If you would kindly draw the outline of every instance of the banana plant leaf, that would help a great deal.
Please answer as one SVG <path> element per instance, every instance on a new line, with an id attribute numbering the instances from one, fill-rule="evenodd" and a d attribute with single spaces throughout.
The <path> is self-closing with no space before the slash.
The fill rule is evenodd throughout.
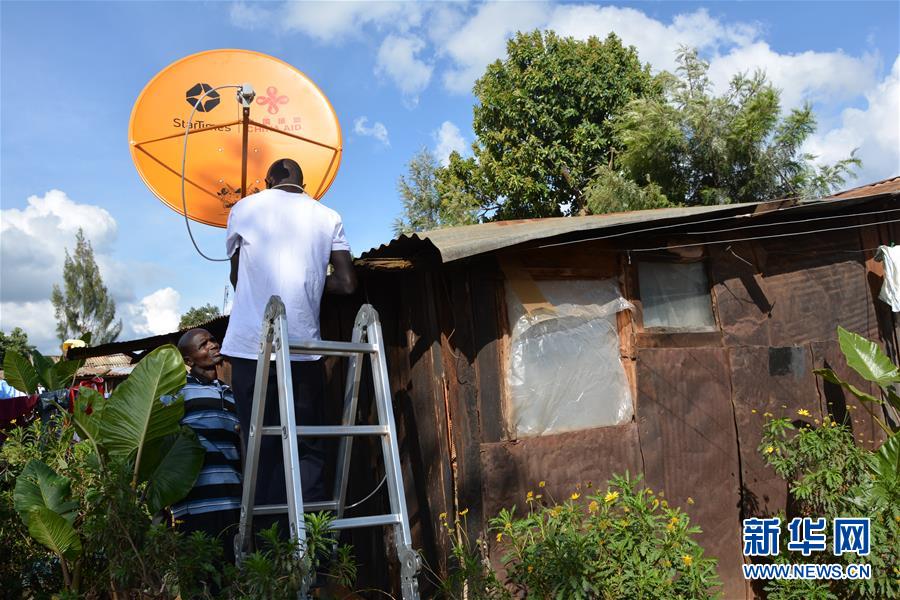
<path id="1" fill-rule="evenodd" d="M 30 515 L 28 522 L 28 530 L 32 537 L 58 555 L 70 560 L 78 557 L 82 550 L 81 542 L 72 524 L 55 512 L 44 506 L 33 510 Z"/>
<path id="2" fill-rule="evenodd" d="M 102 394 L 91 388 L 83 387 L 79 390 L 74 402 L 73 413 L 73 421 L 80 437 L 98 441 L 102 417 L 107 401 Z"/>
<path id="3" fill-rule="evenodd" d="M 883 387 L 895 382 L 900 382 L 900 370 L 881 349 L 876 343 L 838 326 L 838 338 L 841 349 L 845 356 L 848 366 L 865 379 Z"/>
<path id="4" fill-rule="evenodd" d="M 823 368 L 821 369 L 815 369 L 814 373 L 820 376 L 828 382 L 839 385 L 847 390 L 860 400 L 877 404 L 882 404 L 881 400 L 859 389 L 852 384 L 842 379 L 830 368 Z"/>
<path id="5" fill-rule="evenodd" d="M 146 501 L 151 512 L 155 512 L 184 498 L 191 490 L 203 465 L 205 450 L 198 440 L 196 435 L 188 426 L 182 426 L 178 433 L 148 442 L 145 446 L 138 476 L 139 481 L 148 481 Z"/>
<path id="6" fill-rule="evenodd" d="M 4 378 L 15 388 L 30 395 L 35 393 L 40 383 L 40 379 L 36 370 L 28 360 L 16 351 L 12 350 L 8 350 L 5 354 L 3 362 Z"/>
<path id="7" fill-rule="evenodd" d="M 14 507 L 27 526 L 35 509 L 45 508 L 59 515 L 69 523 L 74 523 L 78 503 L 71 498 L 70 480 L 58 474 L 46 464 L 37 460 L 31 460 L 17 478 L 13 494 Z"/>
<path id="8" fill-rule="evenodd" d="M 186 384 L 186 372 L 181 355 L 173 345 L 165 345 L 153 351 L 139 362 L 128 378 L 117 388 L 104 407 L 99 432 L 99 442 L 111 457 L 127 459 L 134 455 L 135 482 L 142 458 L 142 449 L 146 443 L 178 432 L 180 420 L 184 414 L 183 400 L 179 398 L 170 404 L 164 404 L 158 399 L 163 395 L 173 394 Z"/>
<path id="9" fill-rule="evenodd" d="M 53 370 L 54 362 L 50 359 L 44 356 L 38 350 L 32 350 L 32 362 L 38 374 L 41 385 L 48 391 L 53 391 L 61 388 L 55 386 L 56 381 L 53 376 Z"/>

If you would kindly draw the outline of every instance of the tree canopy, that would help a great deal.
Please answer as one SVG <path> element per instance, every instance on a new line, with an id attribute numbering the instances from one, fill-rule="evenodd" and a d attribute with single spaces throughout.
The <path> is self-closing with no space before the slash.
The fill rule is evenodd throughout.
<path id="1" fill-rule="evenodd" d="M 507 43 L 507 57 L 490 65 L 473 89 L 478 101 L 473 110 L 473 128 L 477 138 L 473 146 L 473 156 L 465 159 L 454 153 L 441 180 L 450 188 L 468 197 L 468 203 L 497 219 L 555 216 L 578 213 L 583 204 L 582 192 L 593 176 L 595 167 L 608 161 L 611 150 L 621 148 L 620 134 L 611 121 L 632 99 L 659 95 L 648 65 L 641 64 L 635 49 L 625 45 L 612 33 L 603 41 L 593 36 L 583 41 L 549 32 L 535 32 L 519 33 Z"/>
<path id="2" fill-rule="evenodd" d="M 832 165 L 817 168 L 813 161 L 815 157 L 802 151 L 803 144 L 816 129 L 816 120 L 809 103 L 782 115 L 779 92 L 761 71 L 735 75 L 724 94 L 715 96 L 708 75 L 708 63 L 698 57 L 696 50 L 683 47 L 679 53 L 676 74 L 662 73 L 656 78 L 665 93 L 661 96 L 637 98 L 631 101 L 616 121 L 614 126 L 624 147 L 616 158 L 619 174 L 675 204 L 704 205 L 759 201 L 785 197 L 826 195 L 841 185 L 860 161 L 853 155 Z M 607 205 L 598 201 L 593 208 L 603 213 Z M 601 169 L 598 177 L 611 177 Z M 606 194 L 611 202 L 613 194 Z"/>
<path id="3" fill-rule="evenodd" d="M 3 360 L 7 350 L 13 350 L 17 352 L 22 356 L 29 356 L 34 347 L 28 344 L 28 337 L 26 332 L 19 327 L 15 327 L 7 334 L 0 330 L 0 365 L 3 365 Z"/>
<path id="4" fill-rule="evenodd" d="M 181 317 L 178 326 L 179 330 L 191 327 L 196 327 L 205 323 L 217 317 L 221 316 L 221 313 L 217 306 L 209 303 L 199 307 L 191 307 Z"/>
<path id="5" fill-rule="evenodd" d="M 89 240 L 84 237 L 83 231 L 79 229 L 76 235 L 76 246 L 71 256 L 67 248 L 63 274 L 63 288 L 54 284 L 51 298 L 57 321 L 57 334 L 61 342 L 71 338 L 78 338 L 87 333 L 91 333 L 91 339 L 98 345 L 114 341 L 122 330 L 122 320 L 115 321 L 115 303 L 104 284 Z"/>

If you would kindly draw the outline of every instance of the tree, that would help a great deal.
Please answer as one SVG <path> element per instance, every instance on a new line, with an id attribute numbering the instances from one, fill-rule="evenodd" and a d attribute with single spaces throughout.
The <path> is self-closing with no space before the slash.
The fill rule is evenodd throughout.
<path id="1" fill-rule="evenodd" d="M 467 202 L 465 196 L 457 194 L 453 188 L 447 190 L 439 178 L 441 172 L 434 155 L 424 146 L 408 163 L 408 175 L 398 178 L 398 188 L 403 204 L 403 214 L 394 222 L 394 231 L 396 235 L 418 232 L 444 227 L 476 223 L 477 217 L 474 207 Z"/>
<path id="2" fill-rule="evenodd" d="M 584 41 L 557 36 L 554 32 L 519 33 L 507 43 L 507 57 L 490 65 L 475 85 L 474 92 L 479 102 L 474 108 L 473 127 L 477 138 L 473 146 L 474 156 L 466 159 L 454 154 L 440 179 L 490 218 L 501 219 L 555 216 L 580 213 L 584 203 L 582 191 L 592 178 L 596 165 L 607 163 L 611 151 L 622 149 L 621 139 L 611 120 L 633 99 L 660 94 L 647 65 L 641 65 L 635 48 L 626 46 L 613 34 L 602 41 L 594 36 Z"/>
<path id="3" fill-rule="evenodd" d="M 76 237 L 76 246 L 72 256 L 67 249 L 63 272 L 64 292 L 58 285 L 54 285 L 51 300 L 54 307 L 57 321 L 57 334 L 61 341 L 71 338 L 77 338 L 89 332 L 94 343 L 98 345 L 114 341 L 122 330 L 122 320 L 115 321 L 115 302 L 109 295 L 95 260 L 91 244 L 84 236 L 83 231 L 79 228 Z"/>
<path id="4" fill-rule="evenodd" d="M 809 103 L 782 116 L 779 93 L 759 70 L 751 76 L 740 74 L 733 77 L 726 94 L 714 97 L 707 73 L 709 64 L 698 57 L 696 50 L 683 48 L 679 50 L 677 76 L 663 71 L 656 79 L 664 91 L 663 96 L 635 98 L 617 121 L 615 129 L 624 146 L 615 161 L 622 175 L 636 182 L 651 183 L 673 204 L 707 205 L 768 200 L 783 197 L 824 195 L 840 186 L 861 162 L 853 155 L 833 165 L 817 168 L 812 162 L 815 157 L 801 151 L 802 145 L 815 130 L 816 121 Z M 601 204 L 596 209 L 604 211 Z"/>
<path id="5" fill-rule="evenodd" d="M 19 327 L 15 327 L 8 335 L 0 330 L 0 365 L 2 365 L 7 350 L 13 350 L 17 352 L 22 356 L 29 356 L 34 347 L 28 344 L 28 338 L 26 332 Z"/>
<path id="6" fill-rule="evenodd" d="M 221 316 L 220 309 L 209 302 L 208 304 L 198 307 L 192 307 L 185 313 L 181 317 L 178 326 L 179 330 L 191 327 L 196 327 L 205 323 L 217 317 Z"/>

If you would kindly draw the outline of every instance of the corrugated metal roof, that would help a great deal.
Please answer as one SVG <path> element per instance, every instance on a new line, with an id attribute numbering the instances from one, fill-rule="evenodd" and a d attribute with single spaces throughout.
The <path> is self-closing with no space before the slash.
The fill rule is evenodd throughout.
<path id="1" fill-rule="evenodd" d="M 668 221 L 675 223 L 680 220 L 696 222 L 697 217 L 735 215 L 767 212 L 773 207 L 779 207 L 784 203 L 808 205 L 811 210 L 818 204 L 835 199 L 858 199 L 900 192 L 900 176 L 842 192 L 829 198 L 796 201 L 786 200 L 725 205 L 667 208 L 576 217 L 563 217 L 492 222 L 474 225 L 446 228 L 400 236 L 388 243 L 361 255 L 363 262 L 368 259 L 407 257 L 434 247 L 439 254 L 441 261 L 446 263 L 534 241 L 564 236 L 574 237 L 581 232 L 593 232 L 616 228 L 627 230 L 638 225 Z"/>

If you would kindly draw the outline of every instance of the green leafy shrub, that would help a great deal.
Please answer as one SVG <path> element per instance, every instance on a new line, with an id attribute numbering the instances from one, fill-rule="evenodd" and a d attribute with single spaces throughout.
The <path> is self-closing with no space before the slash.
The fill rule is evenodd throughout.
<path id="1" fill-rule="evenodd" d="M 877 385 L 881 390 L 882 399 L 873 396 L 842 379 L 829 368 L 815 371 L 827 381 L 840 385 L 861 401 L 861 405 L 888 435 L 887 439 L 877 451 L 869 451 L 856 445 L 851 428 L 827 416 L 820 424 L 814 419 L 815 426 L 778 417 L 767 422 L 759 450 L 767 464 L 787 482 L 790 498 L 788 515 L 780 515 L 783 521 L 796 517 L 825 518 L 829 524 L 837 517 L 870 517 L 871 553 L 866 557 L 845 553 L 838 557 L 829 552 L 813 553 L 801 562 L 871 564 L 871 579 L 822 581 L 776 580 L 767 583 L 765 589 L 770 600 L 900 598 L 900 433 L 893 431 L 884 418 L 883 404 L 900 410 L 900 401 L 892 386 L 900 381 L 900 371 L 875 343 L 842 328 L 838 328 L 838 339 L 848 366 L 864 379 Z M 774 559 L 780 563 L 798 562 L 787 550 L 787 531 L 783 528 L 784 539 L 780 543 L 781 554 Z M 811 416 L 801 409 L 800 416 Z"/>
<path id="2" fill-rule="evenodd" d="M 693 599 L 713 597 L 720 583 L 716 573 L 716 560 L 705 557 L 702 549 L 693 538 L 700 531 L 680 509 L 669 507 L 662 494 L 639 486 L 640 478 L 613 476 L 605 492 L 593 494 L 586 488 L 575 492 L 563 503 L 545 503 L 541 493 L 528 492 L 528 514 L 518 518 L 513 510 L 504 510 L 490 522 L 506 573 L 503 583 L 486 562 L 484 544 L 472 547 L 460 533 L 461 527 L 448 527 L 455 540 L 454 552 L 461 568 L 445 588 L 460 585 L 465 578 L 469 597 L 474 598 L 641 598 Z"/>

